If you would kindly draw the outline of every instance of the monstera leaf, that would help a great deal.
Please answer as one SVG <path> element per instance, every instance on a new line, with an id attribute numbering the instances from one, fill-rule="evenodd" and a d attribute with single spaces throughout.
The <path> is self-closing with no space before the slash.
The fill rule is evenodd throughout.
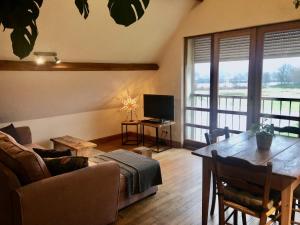
<path id="1" fill-rule="evenodd" d="M 42 6 L 43 0 L 1 0 L 0 7 L 0 21 L 4 28 L 12 29 L 11 38 L 12 43 L 13 51 L 15 55 L 22 59 L 30 54 L 33 49 L 38 33 L 36 24 L 36 20 L 39 15 L 39 8 Z"/>
<path id="2" fill-rule="evenodd" d="M 33 49 L 35 44 L 36 39 L 38 35 L 38 31 L 35 22 L 33 22 L 27 27 L 19 27 L 15 28 L 11 34 L 12 45 L 14 54 L 20 58 L 21 59 L 22 59 L 29 55 Z"/>
<path id="3" fill-rule="evenodd" d="M 4 7 L 1 11 L 2 18 L 1 18 L 3 26 L 6 28 L 10 28 L 13 29 L 19 27 L 24 27 L 28 26 L 39 17 L 39 8 L 41 7 L 43 0 L 0 0 L 4 2 L 1 3 L 1 8 Z"/>
<path id="4" fill-rule="evenodd" d="M 0 0 L 0 25 L 2 24 L 4 28 L 9 27 L 9 24 L 13 24 L 10 22 L 8 22 L 13 20 L 13 11 L 14 5 L 13 1 L 6 0 L 2 0 L 1 2 Z"/>
<path id="5" fill-rule="evenodd" d="M 144 15 L 145 11 L 145 10 L 148 6 L 150 0 L 109 0 L 108 5 L 108 9 L 109 7 L 111 17 L 115 20 L 116 23 L 126 26 L 128 26 L 132 24 L 138 20 Z"/>
<path id="6" fill-rule="evenodd" d="M 89 14 L 89 6 L 87 0 L 75 0 L 75 3 L 81 15 L 83 15 L 86 20 Z"/>

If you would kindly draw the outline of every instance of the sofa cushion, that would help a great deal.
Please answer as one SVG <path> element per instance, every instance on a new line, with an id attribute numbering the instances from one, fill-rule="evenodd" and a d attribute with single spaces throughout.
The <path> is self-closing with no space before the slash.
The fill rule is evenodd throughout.
<path id="1" fill-rule="evenodd" d="M 0 129 L 0 131 L 5 133 L 6 134 L 10 135 L 12 137 L 19 143 L 20 143 L 20 137 L 16 129 L 13 124 L 11 124 L 7 126 Z"/>
<path id="2" fill-rule="evenodd" d="M 28 150 L 33 151 L 33 148 L 43 149 L 47 149 L 42 146 L 38 144 L 34 143 L 31 144 L 28 144 L 24 145 L 22 145 L 28 149 Z"/>
<path id="3" fill-rule="evenodd" d="M 63 150 L 47 149 L 33 148 L 33 151 L 39 155 L 40 157 L 45 158 L 56 158 L 66 156 L 72 156 L 72 153 L 70 149 Z"/>
<path id="4" fill-rule="evenodd" d="M 41 158 L 35 153 L 27 149 L 23 146 L 19 144 L 11 137 L 1 132 L 0 133 L 0 162 L 2 163 L 14 172 L 18 178 L 21 184 L 24 185 L 46 178 L 50 177 L 50 174 L 45 164 Z"/>
<path id="5" fill-rule="evenodd" d="M 87 157 L 65 156 L 66 157 L 54 158 L 44 158 L 45 164 L 46 162 L 47 167 L 53 177 L 54 176 L 59 175 L 65 173 L 70 172 L 87 167 L 88 167 L 88 159 Z"/>

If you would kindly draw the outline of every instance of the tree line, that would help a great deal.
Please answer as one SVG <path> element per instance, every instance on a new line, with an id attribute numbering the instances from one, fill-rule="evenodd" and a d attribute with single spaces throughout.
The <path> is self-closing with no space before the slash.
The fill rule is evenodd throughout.
<path id="1" fill-rule="evenodd" d="M 288 64 L 283 64 L 277 71 L 272 73 L 268 72 L 264 72 L 262 78 L 262 85 L 267 86 L 271 83 L 278 83 L 278 85 L 300 84 L 300 68 L 293 67 L 292 65 Z M 248 73 L 240 73 L 233 76 L 231 76 L 228 80 L 228 76 L 224 74 L 220 74 L 219 81 L 221 83 L 229 82 L 230 83 L 234 86 L 238 87 L 239 86 L 247 85 L 248 81 Z M 195 79 L 196 83 L 209 83 L 210 79 L 209 75 L 202 76 L 198 73 L 195 74 Z"/>

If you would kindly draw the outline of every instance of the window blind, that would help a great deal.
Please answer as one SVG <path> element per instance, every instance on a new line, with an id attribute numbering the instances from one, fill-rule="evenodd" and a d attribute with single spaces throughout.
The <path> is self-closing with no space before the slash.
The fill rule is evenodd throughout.
<path id="1" fill-rule="evenodd" d="M 248 35 L 244 35 L 246 36 L 241 36 L 226 38 L 220 40 L 220 61 L 232 61 L 249 60 L 250 44 L 250 36 Z"/>
<path id="2" fill-rule="evenodd" d="M 270 32 L 265 34 L 264 41 L 264 58 L 278 58 L 295 57 L 300 56 L 300 31 L 299 29 L 297 30 L 293 30 L 282 32 Z"/>
<path id="3" fill-rule="evenodd" d="M 206 37 L 202 38 L 194 38 L 193 41 L 193 49 L 194 63 L 210 63 L 211 59 L 211 37 Z"/>

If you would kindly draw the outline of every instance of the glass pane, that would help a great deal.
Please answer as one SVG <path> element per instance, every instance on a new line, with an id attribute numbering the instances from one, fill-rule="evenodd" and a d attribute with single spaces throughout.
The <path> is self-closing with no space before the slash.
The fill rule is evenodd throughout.
<path id="1" fill-rule="evenodd" d="M 265 114 L 291 116 L 300 117 L 300 39 L 300 30 L 289 30 L 291 31 L 277 32 L 270 32 L 265 34 L 264 39 L 264 54 L 263 63 L 262 86 L 261 113 Z M 292 125 L 295 126 L 299 126 L 298 122 L 294 121 L 279 119 L 270 119 L 268 120 L 276 126 L 281 127 Z"/>
<path id="2" fill-rule="evenodd" d="M 262 87 L 262 97 L 293 98 L 300 98 L 300 55 L 299 57 L 283 58 L 274 58 L 272 59 L 268 58 L 263 60 L 263 64 Z"/>
<path id="3" fill-rule="evenodd" d="M 250 35 L 241 36 L 226 38 L 220 40 L 219 80 L 218 85 L 218 110 L 227 111 L 243 112 L 247 112 L 248 84 L 249 59 L 250 47 Z M 238 115 L 226 113 L 218 113 L 218 127 L 223 128 L 226 126 L 233 130 L 240 131 L 246 131 L 246 126 L 247 120 L 245 115 Z"/>
<path id="4" fill-rule="evenodd" d="M 198 125 L 209 126 L 209 112 L 199 111 L 190 110 L 186 110 L 186 123 L 188 123 Z"/>
<path id="5" fill-rule="evenodd" d="M 187 54 L 185 77 L 185 97 L 186 107 L 190 107 L 185 110 L 185 123 L 189 124 L 207 126 L 209 127 L 209 120 L 210 122 L 209 112 L 200 109 L 210 109 L 210 78 L 211 56 L 211 37 L 202 37 L 200 38 L 195 38 L 188 41 L 187 51 L 186 56 Z M 186 126 L 185 140 L 187 139 L 205 143 L 204 133 L 209 131 L 208 130 Z M 192 108 L 199 108 L 196 110 L 190 109 Z"/>
<path id="6" fill-rule="evenodd" d="M 218 127 L 221 128 L 227 127 L 231 130 L 242 131 L 246 131 L 247 127 L 247 117 L 244 115 L 238 115 L 230 114 L 218 113 Z"/>
<path id="7" fill-rule="evenodd" d="M 185 131 L 186 137 L 186 139 L 195 141 L 199 142 L 206 143 L 204 134 L 210 132 L 207 129 L 197 128 L 192 127 L 188 126 L 185 127 L 186 133 Z"/>
<path id="8" fill-rule="evenodd" d="M 189 39 L 188 44 L 187 61 L 185 77 L 186 106 L 190 107 L 205 108 L 209 108 L 210 86 L 210 69 L 211 65 L 210 61 L 210 57 L 211 39 L 207 37 L 203 38 Z"/>

